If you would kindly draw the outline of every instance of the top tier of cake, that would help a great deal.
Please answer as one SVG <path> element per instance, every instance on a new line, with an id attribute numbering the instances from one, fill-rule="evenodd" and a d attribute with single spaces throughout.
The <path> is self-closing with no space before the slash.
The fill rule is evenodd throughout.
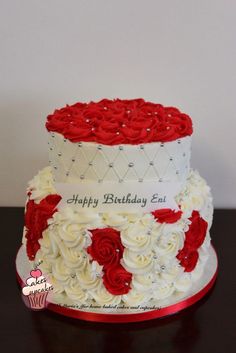
<path id="1" fill-rule="evenodd" d="M 180 112 L 177 108 L 167 107 L 157 104 L 146 102 L 142 99 L 124 100 L 117 99 L 113 100 L 104 99 L 99 102 L 79 103 L 57 110 L 53 114 L 48 116 L 46 126 L 50 134 L 49 144 L 50 152 L 50 162 L 53 168 L 54 178 L 56 182 L 73 182 L 96 181 L 100 182 L 105 180 L 116 181 L 136 180 L 141 181 L 146 180 L 173 181 L 185 181 L 189 172 L 192 124 L 191 118 L 187 115 Z"/>

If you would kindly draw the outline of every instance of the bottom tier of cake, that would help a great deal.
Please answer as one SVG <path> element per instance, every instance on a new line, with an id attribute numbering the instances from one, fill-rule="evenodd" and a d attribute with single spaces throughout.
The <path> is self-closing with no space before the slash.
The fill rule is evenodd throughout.
<path id="1" fill-rule="evenodd" d="M 126 307 L 145 304 L 153 300 L 157 303 L 169 298 L 175 294 L 180 295 L 188 291 L 201 278 L 209 255 L 210 243 L 209 230 L 212 222 L 213 206 L 209 187 L 196 171 L 191 171 L 185 187 L 176 198 L 179 210 L 164 209 L 149 213 L 95 213 L 90 211 L 79 212 L 71 206 L 57 209 L 60 198 L 54 186 L 51 170 L 48 166 L 37 174 L 29 184 L 28 195 L 25 213 L 25 224 L 23 240 L 31 267 L 36 267 L 40 262 L 40 268 L 47 279 L 53 286 L 52 296 L 54 302 L 61 302 L 71 305 L 110 305 L 114 307 L 122 305 Z"/>

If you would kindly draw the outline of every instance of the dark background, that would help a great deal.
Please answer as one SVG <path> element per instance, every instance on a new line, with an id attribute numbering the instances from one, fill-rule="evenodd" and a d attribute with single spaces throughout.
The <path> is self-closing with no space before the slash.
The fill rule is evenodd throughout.
<path id="1" fill-rule="evenodd" d="M 189 353 L 236 353 L 236 338 L 235 334 L 236 324 L 236 301 L 235 266 L 236 256 L 235 252 L 236 240 L 235 226 L 236 222 L 236 210 L 215 210 L 214 219 L 211 234 L 219 259 L 219 274 L 216 283 L 208 295 L 196 304 L 178 314 L 164 318 L 145 322 L 130 324 L 108 324 L 90 323 L 64 317 L 46 310 L 38 312 L 31 311 L 22 302 L 20 289 L 17 283 L 15 275 L 15 256 L 18 248 L 21 244 L 23 221 L 23 208 L 1 208 L 1 259 L 0 265 L 1 287 L 1 323 L 0 338 L 1 352 L 24 352 L 36 353 L 40 352 L 95 353 L 113 353 L 117 352 L 124 353 L 170 353 L 174 352 Z"/>

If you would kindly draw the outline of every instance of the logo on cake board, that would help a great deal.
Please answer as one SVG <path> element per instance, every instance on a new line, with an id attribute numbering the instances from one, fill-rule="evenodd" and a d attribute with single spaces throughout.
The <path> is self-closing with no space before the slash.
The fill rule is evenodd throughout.
<path id="1" fill-rule="evenodd" d="M 25 284 L 22 289 L 22 294 L 23 300 L 26 306 L 31 309 L 34 310 L 41 310 L 46 308 L 48 303 L 47 304 L 47 299 L 49 292 L 53 290 L 53 286 L 48 282 L 46 278 L 38 267 L 42 262 L 38 262 L 30 272 L 30 276 L 26 279 Z"/>

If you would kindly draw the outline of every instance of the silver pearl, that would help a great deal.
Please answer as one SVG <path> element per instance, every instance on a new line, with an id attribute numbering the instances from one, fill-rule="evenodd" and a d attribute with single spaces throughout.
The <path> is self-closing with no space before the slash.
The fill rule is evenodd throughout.
<path id="1" fill-rule="evenodd" d="M 171 156 L 169 160 L 172 161 L 173 161 L 173 158 Z"/>
<path id="2" fill-rule="evenodd" d="M 73 157 L 72 162 L 75 162 L 75 159 Z"/>
<path id="3" fill-rule="evenodd" d="M 134 165 L 133 161 L 132 163 L 131 161 L 128 165 L 129 167 L 133 167 Z"/>
<path id="4" fill-rule="evenodd" d="M 80 179 L 83 180 L 85 178 L 84 175 L 80 175 Z"/>
<path id="5" fill-rule="evenodd" d="M 82 147 L 82 143 L 80 143 L 82 142 L 78 143 L 78 147 Z"/>
<path id="6" fill-rule="evenodd" d="M 66 172 L 66 176 L 69 176 L 69 172 Z"/>
<path id="7" fill-rule="evenodd" d="M 64 142 L 68 141 L 66 140 L 68 139 L 63 139 Z"/>
<path id="8" fill-rule="evenodd" d="M 109 163 L 109 167 L 112 168 L 113 167 L 113 163 Z"/>
<path id="9" fill-rule="evenodd" d="M 149 165 L 152 166 L 154 165 L 154 162 L 152 161 L 150 161 Z"/>
<path id="10" fill-rule="evenodd" d="M 177 176 L 179 173 L 178 169 L 176 172 Z"/>
<path id="11" fill-rule="evenodd" d="M 54 169 L 57 170 L 57 168 L 58 167 L 54 166 Z"/>
<path id="12" fill-rule="evenodd" d="M 100 150 L 102 150 L 102 146 L 100 145 L 98 145 L 97 149 Z"/>
<path id="13" fill-rule="evenodd" d="M 59 157 L 63 155 L 62 154 L 60 151 L 58 154 Z"/>
<path id="14" fill-rule="evenodd" d="M 119 146 L 119 150 L 123 150 L 123 146 Z"/>
<path id="15" fill-rule="evenodd" d="M 181 145 L 181 141 L 180 140 L 177 141 L 179 145 L 180 143 Z"/>
<path id="16" fill-rule="evenodd" d="M 161 142 L 160 147 L 164 147 L 164 143 L 162 143 Z"/>
<path id="17" fill-rule="evenodd" d="M 162 182 L 164 180 L 161 178 L 160 177 L 159 182 Z"/>
<path id="18" fill-rule="evenodd" d="M 140 149 L 143 150 L 144 150 L 144 146 L 142 145 L 140 145 Z"/>
<path id="19" fill-rule="evenodd" d="M 92 166 L 93 164 L 91 160 L 89 163 L 89 166 Z"/>
<path id="20" fill-rule="evenodd" d="M 139 177 L 138 182 L 143 182 L 143 180 L 144 179 L 140 178 Z"/>

